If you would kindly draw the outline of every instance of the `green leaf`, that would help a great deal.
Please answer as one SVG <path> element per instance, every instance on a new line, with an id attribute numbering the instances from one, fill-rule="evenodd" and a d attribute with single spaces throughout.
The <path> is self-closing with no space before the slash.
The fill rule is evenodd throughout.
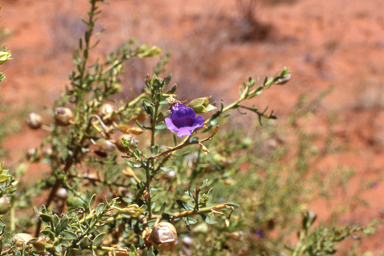
<path id="1" fill-rule="evenodd" d="M 58 218 L 57 214 L 54 214 L 52 217 L 53 225 L 56 227 L 59 221 L 59 216 Z"/>
<path id="2" fill-rule="evenodd" d="M 103 240 L 106 235 L 106 233 L 103 233 L 99 234 L 99 235 L 95 237 L 93 244 L 96 245 L 98 245 Z"/>
<path id="3" fill-rule="evenodd" d="M 172 74 L 170 74 L 165 78 L 164 83 L 163 89 L 164 88 L 170 83 L 172 76 Z"/>
<path id="4" fill-rule="evenodd" d="M 161 130 L 167 128 L 166 123 L 165 125 L 165 121 L 164 123 L 163 121 L 159 123 L 155 128 L 156 129 Z"/>
<path id="5" fill-rule="evenodd" d="M 141 256 L 147 256 L 147 253 L 148 249 L 146 248 L 144 248 L 142 252 Z"/>
<path id="6" fill-rule="evenodd" d="M 125 160 L 126 164 L 130 166 L 131 167 L 138 168 L 142 166 L 142 165 L 129 160 Z"/>
<path id="7" fill-rule="evenodd" d="M 61 219 L 62 220 L 58 223 L 60 223 L 60 230 L 65 230 L 67 227 L 70 221 L 70 219 L 68 219 L 66 215 Z"/>
<path id="8" fill-rule="evenodd" d="M 47 214 L 40 214 L 40 216 L 43 222 L 49 224 L 52 220 L 51 216 Z"/>
<path id="9" fill-rule="evenodd" d="M 200 189 L 202 189 L 206 187 L 209 180 L 207 179 L 206 178 L 203 182 L 203 183 L 200 187 Z"/>
<path id="10" fill-rule="evenodd" d="M 208 216 L 205 214 L 200 214 L 200 215 L 206 223 L 211 224 L 216 224 L 217 222 L 213 220 L 214 215 L 212 214 L 207 214 L 210 216 Z"/>
<path id="11" fill-rule="evenodd" d="M 1 174 L 0 177 L 0 182 L 4 182 L 8 180 L 9 177 L 10 179 L 11 175 L 9 175 Z"/>
<path id="12" fill-rule="evenodd" d="M 139 235 L 138 237 L 139 241 L 139 247 L 143 247 L 144 246 L 144 242 L 143 238 Z"/>
<path id="13" fill-rule="evenodd" d="M 52 241 L 55 241 L 55 235 L 52 231 L 48 230 L 43 230 L 41 233 L 46 236 L 50 238 L 49 239 Z"/>
<path id="14" fill-rule="evenodd" d="M 189 196 L 189 197 L 194 198 L 193 194 L 188 190 L 186 190 L 183 192 Z"/>
<path id="15" fill-rule="evenodd" d="M 154 251 L 153 253 L 154 250 L 152 245 L 148 251 L 147 256 L 155 256 Z"/>
<path id="16" fill-rule="evenodd" d="M 156 155 L 159 151 L 159 146 L 157 145 L 155 145 L 152 150 L 151 155 L 152 156 Z"/>
<path id="17" fill-rule="evenodd" d="M 64 236 L 64 237 L 72 240 L 77 239 L 77 235 L 73 232 L 66 230 L 65 230 L 60 233 L 60 234 Z"/>
<path id="18" fill-rule="evenodd" d="M 166 206 L 166 202 L 164 202 L 161 207 L 158 213 L 160 215 L 162 215 L 164 211 Z"/>
<path id="19" fill-rule="evenodd" d="M 184 217 L 181 219 L 183 219 L 185 223 L 188 230 L 189 231 L 191 231 L 188 219 L 188 217 Z"/>
<path id="20" fill-rule="evenodd" d="M 177 87 L 177 84 L 174 84 L 171 89 L 166 92 L 166 94 L 172 94 L 176 91 Z"/>
<path id="21" fill-rule="evenodd" d="M 89 202 L 89 209 L 92 209 L 94 202 L 95 202 L 96 194 L 93 194 Z"/>
<path id="22" fill-rule="evenodd" d="M 96 214 L 99 215 L 103 212 L 104 208 L 104 204 L 102 203 L 101 203 L 97 206 L 96 210 Z"/>
<path id="23" fill-rule="evenodd" d="M 181 207 L 187 210 L 194 210 L 194 207 L 191 205 L 185 202 L 180 200 L 176 200 L 176 203 Z"/>
<path id="24" fill-rule="evenodd" d="M 61 244 L 59 244 L 55 246 L 55 251 L 57 255 L 61 255 L 62 253 L 62 248 Z"/>
<path id="25" fill-rule="evenodd" d="M 71 218 L 76 216 L 80 214 L 83 214 L 85 211 L 85 209 L 81 207 L 77 208 L 70 210 L 67 214 L 68 217 Z"/>
<path id="26" fill-rule="evenodd" d="M 174 167 L 161 167 L 160 169 L 164 172 L 168 172 L 174 170 Z"/>
<path id="27" fill-rule="evenodd" d="M 141 128 L 147 130 L 151 130 L 152 128 L 142 125 L 136 120 L 136 124 Z"/>

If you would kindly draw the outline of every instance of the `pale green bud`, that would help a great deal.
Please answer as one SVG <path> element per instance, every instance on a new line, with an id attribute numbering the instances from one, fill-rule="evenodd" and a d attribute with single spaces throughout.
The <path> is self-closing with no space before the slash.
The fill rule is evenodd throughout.
<path id="1" fill-rule="evenodd" d="M 195 99 L 190 102 L 187 106 L 193 109 L 194 109 L 195 113 L 206 113 L 213 110 L 217 109 L 216 107 L 210 104 L 209 103 L 212 96 L 208 97 L 204 97 Z"/>

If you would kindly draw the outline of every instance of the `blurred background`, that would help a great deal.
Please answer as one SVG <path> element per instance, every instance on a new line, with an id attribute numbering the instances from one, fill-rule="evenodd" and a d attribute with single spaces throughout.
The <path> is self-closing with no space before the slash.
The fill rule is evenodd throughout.
<path id="1" fill-rule="evenodd" d="M 267 76 L 272 76 L 286 65 L 292 72 L 292 81 L 281 87 L 276 86 L 263 93 L 263 98 L 255 97 L 249 105 L 254 104 L 261 109 L 268 107 L 279 117 L 275 125 L 285 123 L 300 98 L 314 99 L 325 90 L 332 88 L 332 92 L 321 101 L 311 115 L 303 121 L 304 128 L 319 134 L 318 140 L 323 141 L 322 134 L 331 134 L 333 139 L 344 146 L 343 150 L 329 157 L 325 157 L 315 166 L 314 171 L 325 171 L 342 165 L 353 168 L 357 175 L 349 181 L 349 190 L 345 193 L 354 194 L 354 189 L 362 180 L 371 182 L 372 187 L 361 195 L 369 207 L 357 207 L 345 215 L 345 223 L 358 221 L 363 224 L 384 217 L 384 191 L 384 184 L 381 180 L 384 166 L 384 52 L 384 0 L 341 0 L 335 1 L 311 0 L 238 0 L 204 1 L 109 0 L 107 5 L 101 5 L 102 15 L 96 31 L 106 30 L 97 38 L 102 40 L 96 51 L 103 55 L 123 44 L 126 40 L 134 38 L 139 42 L 162 47 L 164 56 L 168 51 L 172 53 L 165 74 L 173 73 L 172 82 L 178 84 L 181 101 L 209 95 L 217 102 L 229 103 L 238 98 L 238 87 L 251 76 L 262 80 Z M 80 17 L 84 18 L 89 6 L 87 0 L 69 0 L 63 1 L 3 0 L 0 21 L 0 44 L 5 43 L 12 52 L 14 60 L 1 67 L 7 78 L 2 82 L 0 94 L 0 141 L 2 149 L 2 159 L 9 163 L 14 162 L 22 156 L 27 148 L 39 145 L 45 131 L 30 131 L 21 120 L 28 111 L 43 112 L 44 107 L 51 107 L 55 98 L 65 89 L 72 66 L 72 56 L 85 29 Z M 145 76 L 153 74 L 153 67 L 158 60 L 135 60 L 130 62 L 121 83 L 126 97 L 141 90 Z M 381 242 L 384 231 L 380 226 L 375 237 L 364 245 L 373 252 L 384 250 Z M 323 220 L 327 220 L 327 205 L 320 201 L 314 201 L 313 207 Z"/>

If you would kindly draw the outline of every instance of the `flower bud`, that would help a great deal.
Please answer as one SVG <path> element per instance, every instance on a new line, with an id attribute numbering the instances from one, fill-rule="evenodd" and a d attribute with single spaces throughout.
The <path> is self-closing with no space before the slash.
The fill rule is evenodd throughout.
<path id="1" fill-rule="evenodd" d="M 286 76 L 278 79 L 275 83 L 277 85 L 283 85 L 287 83 L 291 78 L 291 74 L 287 74 Z"/>
<path id="2" fill-rule="evenodd" d="M 42 123 L 42 117 L 40 115 L 33 112 L 29 114 L 26 119 L 26 122 L 29 127 L 33 129 L 37 129 L 41 127 Z"/>
<path id="3" fill-rule="evenodd" d="M 11 56 L 11 52 L 3 46 L 1 50 L 0 51 L 0 65 L 4 64 L 6 61 L 7 63 L 7 61 L 12 59 Z"/>
<path id="4" fill-rule="evenodd" d="M 196 112 L 194 113 L 206 113 L 213 110 L 217 109 L 216 107 L 210 104 L 209 103 L 212 96 L 208 97 L 204 97 L 195 99 L 190 102 L 187 106 L 191 108 Z"/>
<path id="5" fill-rule="evenodd" d="M 114 122 L 115 116 L 113 116 L 113 113 L 115 110 L 114 106 L 110 105 L 112 104 L 105 103 L 101 105 L 98 111 L 98 113 L 101 118 L 106 125 L 111 125 L 113 120 Z"/>
<path id="6" fill-rule="evenodd" d="M 70 124 L 73 120 L 73 115 L 72 111 L 68 108 L 61 107 L 57 107 L 55 110 L 55 120 L 58 125 L 62 126 L 66 126 Z"/>
<path id="7" fill-rule="evenodd" d="M 119 84 L 114 84 L 111 86 L 111 90 L 113 94 L 118 93 L 122 91 L 122 86 Z"/>
<path id="8" fill-rule="evenodd" d="M 4 215 L 5 214 L 9 211 L 11 207 L 10 202 L 8 197 L 7 197 L 4 196 L 0 198 L 0 215 Z"/>
<path id="9" fill-rule="evenodd" d="M 102 103 L 99 102 L 95 99 L 88 101 L 87 106 L 90 108 L 97 107 Z"/>
<path id="10" fill-rule="evenodd" d="M 149 241 L 150 241 L 153 247 L 159 250 L 166 251 L 170 250 L 176 245 L 177 237 L 177 232 L 174 226 L 170 223 L 164 222 L 160 223 L 154 227 L 149 237 Z"/>

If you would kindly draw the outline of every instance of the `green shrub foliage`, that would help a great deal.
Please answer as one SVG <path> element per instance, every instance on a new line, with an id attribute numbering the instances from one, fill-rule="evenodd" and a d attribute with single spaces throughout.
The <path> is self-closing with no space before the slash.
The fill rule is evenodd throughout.
<path id="1" fill-rule="evenodd" d="M 95 58 L 92 50 L 97 46 L 94 30 L 101 0 L 90 0 L 90 10 L 84 22 L 88 28 L 74 55 L 75 70 L 70 73 L 70 83 L 51 109 L 46 109 L 56 121 L 47 125 L 38 113 L 30 113 L 27 118 L 27 125 L 33 129 L 44 129 L 49 132 L 38 148 L 28 150 L 26 158 L 9 171 L 0 166 L 0 215 L 0 247 L 1 255 L 128 255 L 132 256 L 159 255 L 288 255 L 327 255 L 336 252 L 336 243 L 362 230 L 367 233 L 372 232 L 374 226 L 330 228 L 323 226 L 311 228 L 316 216 L 308 211 L 308 202 L 321 196 L 328 196 L 327 189 L 336 185 L 311 173 L 309 166 L 316 155 L 308 143 L 311 135 L 302 132 L 295 121 L 311 111 L 312 104 L 298 106 L 287 125 L 279 128 L 272 123 L 276 116 L 271 112 L 246 105 L 248 101 L 275 85 L 283 85 L 292 77 L 287 68 L 261 81 L 250 78 L 239 88 L 239 99 L 229 104 L 211 102 L 211 96 L 201 97 L 188 102 L 177 97 L 178 86 L 171 83 L 172 74 L 161 76 L 170 55 L 164 55 L 154 69 L 154 74 L 143 78 L 143 88 L 141 93 L 125 100 L 115 100 L 122 89 L 120 78 L 126 61 L 132 58 L 149 58 L 161 55 L 161 49 L 155 46 L 139 45 L 132 39 L 104 58 Z M 32 163 L 47 167 L 41 177 L 25 185 L 22 178 Z M 278 134 L 289 130 L 298 136 L 296 145 L 282 144 Z M 243 125 L 234 124 L 228 115 L 235 110 L 256 122 L 244 119 Z M 11 58 L 9 52 L 4 46 L 0 54 L 0 65 Z M 349 177 L 350 171 L 344 173 L 338 181 Z M 294 231 L 298 231 L 298 240 L 294 238 Z M 302 226 L 298 223 L 302 215 Z"/>

